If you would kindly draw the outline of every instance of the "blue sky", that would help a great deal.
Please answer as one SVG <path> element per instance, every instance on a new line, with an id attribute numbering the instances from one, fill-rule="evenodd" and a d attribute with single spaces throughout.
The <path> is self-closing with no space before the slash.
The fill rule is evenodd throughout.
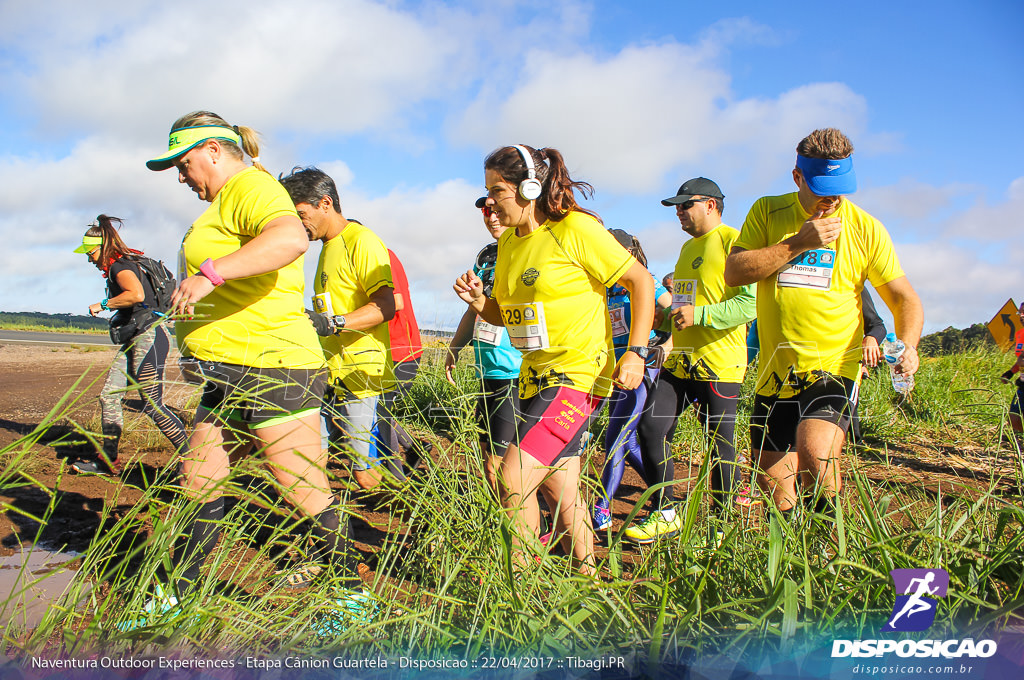
<path id="1" fill-rule="evenodd" d="M 891 232 L 904 268 L 925 303 L 926 331 L 988 320 L 1009 296 L 1024 300 L 1024 250 L 1017 221 L 1024 210 L 1024 140 L 1019 126 L 1024 107 L 1023 5 L 1015 2 L 788 3 L 546 2 L 428 3 L 331 0 L 135 3 L 101 2 L 0 3 L 0 228 L 7 244 L 0 255 L 0 310 L 83 313 L 104 295 L 102 280 L 82 256 L 71 253 L 86 226 L 100 211 L 123 217 L 125 241 L 173 264 L 182 234 L 205 206 L 170 173 L 149 173 L 143 162 L 163 148 L 170 123 L 185 112 L 206 108 L 263 133 L 263 160 L 274 173 L 316 163 L 336 177 L 346 213 L 376 230 L 404 261 L 413 284 L 413 300 L 423 326 L 453 326 L 462 311 L 449 286 L 487 239 L 472 201 L 482 192 L 482 158 L 495 147 L 514 142 L 561 149 L 574 175 L 595 185 L 593 207 L 608 224 L 638 233 L 658 276 L 670 270 L 683 238 L 672 212 L 658 203 L 687 178 L 703 175 L 717 180 L 727 197 L 725 222 L 738 227 L 757 196 L 789 191 L 795 144 L 814 127 L 839 126 L 853 139 L 860 186 L 853 200 L 880 219 Z M 306 267 L 312 271 L 318 246 L 313 244 Z"/>

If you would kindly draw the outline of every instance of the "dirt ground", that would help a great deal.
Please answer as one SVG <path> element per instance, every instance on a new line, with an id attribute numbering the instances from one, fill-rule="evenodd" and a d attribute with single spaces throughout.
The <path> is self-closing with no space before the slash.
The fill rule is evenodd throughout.
<path id="1" fill-rule="evenodd" d="M 99 530 L 102 507 L 116 497 L 112 515 L 116 519 L 141 497 L 144 482 L 169 463 L 173 453 L 169 444 L 145 418 L 136 423 L 155 432 L 143 439 L 152 444 L 134 451 L 122 441 L 119 462 L 124 469 L 120 480 L 72 474 L 63 464 L 95 450 L 74 427 L 74 422 L 88 429 L 98 430 L 99 416 L 98 396 L 115 349 L 80 346 L 0 343 L 0 448 L 33 431 L 65 396 L 69 414 L 55 420 L 39 443 L 33 446 L 27 463 L 33 478 L 41 486 L 56 491 L 56 506 L 39 537 L 48 549 L 83 551 Z M 40 527 L 33 518 L 42 517 L 51 498 L 38 487 L 28 484 L 0 490 L 0 500 L 10 505 L 0 516 L 0 555 L 9 555 L 33 542 Z M 353 526 L 358 548 L 371 555 L 390 523 L 388 514 L 365 508 Z M 193 388 L 181 382 L 175 357 L 170 357 L 165 375 L 165 403 L 184 416 Z M 623 497 L 614 507 L 618 527 L 644 489 L 638 475 L 628 468 L 621 489 Z M 125 400 L 126 421 L 141 408 L 141 402 L 130 397 Z M 677 466 L 677 479 L 689 477 L 690 465 Z M 431 453 L 436 460 L 444 456 L 437 447 Z"/>
<path id="2" fill-rule="evenodd" d="M 115 349 L 82 346 L 4 343 L 0 345 L 0 448 L 33 431 L 67 394 L 70 415 L 55 422 L 31 451 L 28 470 L 41 487 L 56 491 L 56 506 L 39 537 L 51 549 L 84 550 L 100 528 L 102 506 L 116 496 L 118 507 L 113 509 L 115 519 L 141 496 L 142 480 L 149 479 L 169 462 L 173 454 L 167 441 L 158 434 L 145 439 L 153 444 L 135 451 L 121 450 L 121 462 L 125 469 L 121 481 L 62 473 L 62 461 L 93 450 L 74 429 L 73 422 L 98 429 L 98 393 Z M 921 443 L 909 443 L 897 448 L 890 447 L 888 456 L 868 453 L 848 457 L 846 463 L 862 470 L 871 478 L 898 491 L 908 485 L 920 486 L 931 495 L 962 495 L 988 488 L 991 472 L 1003 473 L 1011 480 L 1015 458 L 1007 452 L 972 449 L 938 448 Z M 40 526 L 34 518 L 42 517 L 51 498 L 37 486 L 26 484 L 0 490 L 0 499 L 8 506 L 0 516 L 0 555 L 9 555 L 35 539 Z M 357 543 L 366 553 L 372 553 L 390 523 L 386 514 L 366 509 L 354 526 Z M 613 509 L 616 530 L 641 494 L 644 486 L 634 471 L 627 469 L 619 499 Z M 166 402 L 183 413 L 193 389 L 182 382 L 169 386 Z M 697 460 L 677 462 L 676 480 L 695 477 Z M 165 378 L 170 382 L 178 381 L 177 361 L 171 360 Z M 141 405 L 128 399 L 125 412 Z M 1001 491 L 1016 492 L 1001 482 Z"/>

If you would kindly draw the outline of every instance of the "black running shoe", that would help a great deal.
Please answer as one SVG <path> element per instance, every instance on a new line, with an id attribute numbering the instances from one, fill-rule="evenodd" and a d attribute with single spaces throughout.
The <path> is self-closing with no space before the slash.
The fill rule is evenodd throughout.
<path id="1" fill-rule="evenodd" d="M 120 475 L 120 471 L 116 465 L 112 467 L 104 461 L 100 459 L 78 459 L 71 463 L 70 467 L 74 471 L 80 474 L 95 475 L 108 477 Z"/>

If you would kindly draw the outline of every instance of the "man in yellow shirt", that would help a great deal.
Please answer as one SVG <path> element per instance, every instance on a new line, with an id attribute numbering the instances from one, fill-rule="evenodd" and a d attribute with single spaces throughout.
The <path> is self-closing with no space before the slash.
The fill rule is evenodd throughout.
<path id="1" fill-rule="evenodd" d="M 672 279 L 672 351 L 656 384 L 651 388 L 637 429 L 644 465 L 652 484 L 670 483 L 652 497 L 654 507 L 645 520 L 625 530 L 626 539 L 642 544 L 679 531 L 683 517 L 673 506 L 674 460 L 670 449 L 680 414 L 692 404 L 706 430 L 711 459 L 709 484 L 714 509 L 720 514 L 728 507 L 740 469 L 736 464 L 734 432 L 738 397 L 746 368 L 746 324 L 756 315 L 753 285 L 731 287 L 724 284 L 723 269 L 731 247 L 739 232 L 721 221 L 725 198 L 717 183 L 700 176 L 682 184 L 674 197 L 663 200 L 662 205 L 674 207 L 683 231 L 691 237 L 681 248 Z"/>
<path id="2" fill-rule="evenodd" d="M 756 397 L 751 420 L 751 445 L 760 470 L 759 483 L 781 512 L 789 513 L 796 503 L 796 474 L 809 497 L 818 499 L 814 509 L 823 512 L 841 489 L 839 457 L 857 395 L 863 332 L 861 289 L 868 278 L 895 317 L 895 332 L 907 346 L 897 370 L 909 376 L 918 370 L 917 347 L 924 319 L 920 300 L 901 269 L 890 236 L 880 222 L 844 197 L 856 191 L 851 142 L 841 131 L 830 128 L 814 131 L 798 144 L 796 166 L 791 173 L 799 191 L 787 195 L 762 197 L 750 210 L 725 266 L 725 283 L 733 286 L 757 282 L 757 317 L 761 348 Z"/>
<path id="3" fill-rule="evenodd" d="M 335 184 L 327 174 L 313 167 L 294 172 L 280 181 L 292 199 L 310 240 L 320 240 L 323 244 L 315 278 L 312 319 L 320 335 L 331 373 L 331 383 L 324 409 L 332 449 L 338 450 L 347 443 L 351 456 L 353 475 L 362 489 L 371 489 L 380 483 L 384 464 L 389 454 L 379 436 L 379 424 L 389 417 L 384 406 L 383 394 L 395 389 L 387 323 L 395 314 L 395 300 L 388 250 L 381 239 L 359 222 L 344 218 Z"/>

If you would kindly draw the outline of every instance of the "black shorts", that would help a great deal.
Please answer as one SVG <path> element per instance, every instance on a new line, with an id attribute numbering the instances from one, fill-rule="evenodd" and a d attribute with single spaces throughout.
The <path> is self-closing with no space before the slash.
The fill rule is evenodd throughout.
<path id="1" fill-rule="evenodd" d="M 311 413 L 319 413 L 326 384 L 327 371 L 322 369 L 259 368 L 201 360 L 198 364 L 205 379 L 200 407 L 217 415 L 224 420 L 240 421 L 254 428 L 263 427 L 301 418 Z"/>
<path id="2" fill-rule="evenodd" d="M 1015 394 L 1010 406 L 1009 411 L 1011 413 L 1020 416 L 1022 413 L 1022 402 L 1024 402 L 1024 383 L 1018 380 L 1016 383 L 1016 389 Z"/>
<path id="3" fill-rule="evenodd" d="M 515 440 L 516 426 L 516 414 L 519 409 L 518 379 L 492 379 L 484 378 L 482 382 L 483 392 L 479 395 L 476 405 L 476 418 L 478 426 L 482 430 L 480 440 L 485 449 L 489 449 L 491 455 L 502 457 L 509 445 Z"/>
<path id="4" fill-rule="evenodd" d="M 383 403 L 387 411 L 393 416 L 395 413 L 394 407 L 395 403 L 405 398 L 409 391 L 418 371 L 420 363 L 420 358 L 418 357 L 394 365 L 395 389 L 386 392 L 382 395 Z"/>
<path id="5" fill-rule="evenodd" d="M 848 430 L 854 406 L 857 402 L 859 386 L 856 381 L 843 377 L 825 376 L 791 397 L 783 399 L 773 396 L 756 395 L 750 421 L 751 449 L 781 452 L 787 452 L 795 447 L 797 427 L 805 419 L 823 420 L 839 426 L 844 433 Z"/>
<path id="6" fill-rule="evenodd" d="M 394 400 L 404 397 L 409 390 L 418 372 L 420 364 L 420 357 L 394 364 L 394 374 L 396 385 Z"/>

